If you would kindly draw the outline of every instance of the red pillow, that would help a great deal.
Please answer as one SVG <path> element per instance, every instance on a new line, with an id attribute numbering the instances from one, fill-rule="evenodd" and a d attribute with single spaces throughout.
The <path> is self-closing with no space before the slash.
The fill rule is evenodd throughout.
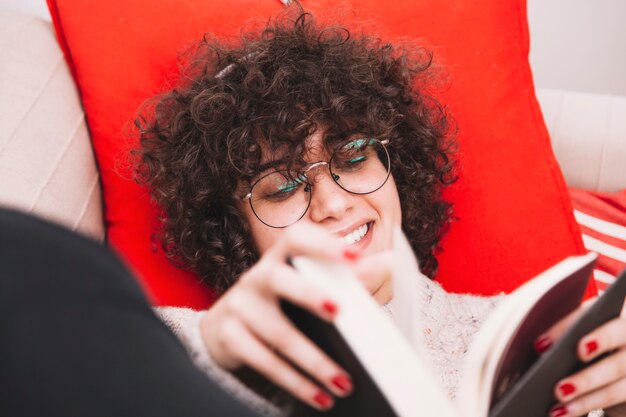
<path id="1" fill-rule="evenodd" d="M 379 21 L 391 40 L 397 36 L 427 38 L 449 67 L 451 86 L 442 101 L 448 104 L 458 123 L 460 147 L 460 179 L 446 195 L 455 202 L 458 219 L 445 239 L 439 278 L 445 287 L 454 291 L 487 294 L 509 291 L 563 257 L 584 252 L 560 170 L 554 158 L 536 99 L 528 62 L 528 35 L 525 0 L 485 0 L 478 2 L 460 2 L 456 0 L 400 0 L 394 1 L 352 0 L 357 17 Z M 190 42 L 209 32 L 219 35 L 237 33 L 242 23 L 253 17 L 267 18 L 284 7 L 279 0 L 188 0 L 181 2 L 170 0 L 131 0 L 78 2 L 69 0 L 48 0 L 57 34 L 80 89 L 102 177 L 109 241 L 135 268 L 153 295 L 156 304 L 202 307 L 210 303 L 210 294 L 198 284 L 195 278 L 169 265 L 160 250 L 154 251 L 151 236 L 155 222 L 147 191 L 134 184 L 126 173 L 115 170 L 116 162 L 128 148 L 127 130 L 143 100 L 166 88 L 176 71 L 176 55 Z M 330 0 L 301 0 L 304 7 L 313 10 L 330 10 L 337 2 Z"/>
<path id="2" fill-rule="evenodd" d="M 594 273 L 596 284 L 599 292 L 603 292 L 626 267 L 626 190 L 614 193 L 595 192 L 578 189 L 569 189 L 574 208 L 575 217 L 580 226 L 585 247 L 590 251 L 597 252 L 599 256 Z"/>

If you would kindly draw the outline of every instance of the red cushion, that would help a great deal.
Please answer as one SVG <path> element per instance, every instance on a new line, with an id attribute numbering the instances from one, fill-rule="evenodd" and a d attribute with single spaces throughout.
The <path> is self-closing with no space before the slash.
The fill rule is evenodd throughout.
<path id="1" fill-rule="evenodd" d="M 426 37 L 435 46 L 437 55 L 448 63 L 451 87 L 441 99 L 447 103 L 458 121 L 460 146 L 460 179 L 446 195 L 456 203 L 456 213 L 460 220 L 454 224 L 444 242 L 439 279 L 445 287 L 453 291 L 489 294 L 510 290 L 563 257 L 584 251 L 561 174 L 550 147 L 546 129 L 535 97 L 528 61 L 528 37 L 525 0 L 484 0 L 477 2 L 460 2 L 456 0 L 399 0 L 395 1 L 353 0 L 357 17 L 381 21 L 386 36 Z M 176 71 L 176 54 L 187 44 L 209 31 L 219 35 L 237 33 L 242 23 L 255 16 L 266 17 L 284 7 L 279 0 L 185 0 L 119 0 L 111 2 L 95 1 L 48 0 L 56 30 L 79 86 L 102 176 L 109 240 L 135 268 L 153 294 L 155 303 L 199 307 L 207 305 L 211 297 L 190 274 L 183 273 L 167 264 L 161 250 L 153 252 L 150 238 L 155 216 L 146 192 L 133 183 L 116 163 L 133 143 L 127 132 L 142 100 L 166 88 Z M 329 10 L 336 2 L 331 0 L 302 0 L 304 7 Z"/>
<path id="2" fill-rule="evenodd" d="M 590 251 L 597 252 L 599 256 L 594 275 L 599 292 L 603 292 L 626 267 L 626 190 L 614 193 L 604 193 L 578 189 L 569 189 L 575 211 L 575 216 L 580 226 L 585 247 Z"/>

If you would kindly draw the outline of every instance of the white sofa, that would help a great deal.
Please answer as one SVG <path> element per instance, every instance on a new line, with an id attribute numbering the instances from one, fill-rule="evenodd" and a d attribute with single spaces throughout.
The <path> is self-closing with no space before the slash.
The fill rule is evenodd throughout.
<path id="1" fill-rule="evenodd" d="M 27 14 L 0 11 L 0 112 L 0 205 L 17 208 L 60 223 L 100 241 L 104 240 L 101 194 L 96 165 L 90 142 L 88 129 L 77 90 L 56 39 L 51 23 Z"/>
<path id="2" fill-rule="evenodd" d="M 30 15 L 0 11 L 0 129 L 0 205 L 18 208 L 65 225 L 102 242 L 105 238 L 100 190 L 97 169 L 89 139 L 89 134 L 78 94 L 50 23 Z M 538 95 L 552 139 L 555 152 L 569 185 L 588 189 L 610 191 L 626 188 L 626 97 L 607 96 L 548 90 L 541 90 Z"/>

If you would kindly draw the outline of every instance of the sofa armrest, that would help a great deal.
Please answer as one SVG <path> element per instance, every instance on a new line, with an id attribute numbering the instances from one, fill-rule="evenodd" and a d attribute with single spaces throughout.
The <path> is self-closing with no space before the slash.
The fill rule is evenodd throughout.
<path id="1" fill-rule="evenodd" d="M 612 192 L 626 188 L 626 97 L 544 89 L 538 89 L 537 94 L 550 135 L 554 151 L 563 171 L 568 186 L 598 191 Z"/>
<path id="2" fill-rule="evenodd" d="M 0 206 L 22 210 L 58 223 L 100 241 L 104 240 L 104 233 L 99 178 L 79 95 L 56 39 L 50 23 L 30 15 L 11 12 L 0 12 L 0 91 Z"/>

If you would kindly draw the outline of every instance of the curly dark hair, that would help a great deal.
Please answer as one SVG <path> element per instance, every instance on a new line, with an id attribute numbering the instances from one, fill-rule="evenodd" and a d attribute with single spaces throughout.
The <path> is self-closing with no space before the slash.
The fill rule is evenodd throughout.
<path id="1" fill-rule="evenodd" d="M 356 132 L 388 140 L 392 174 L 397 185 L 402 209 L 402 226 L 425 274 L 432 277 L 437 271 L 436 249 L 451 217 L 451 204 L 442 200 L 441 190 L 454 179 L 453 164 L 449 156 L 452 144 L 449 118 L 444 108 L 428 93 L 437 77 L 430 50 L 408 43 L 395 46 L 371 35 L 352 33 L 342 26 L 320 26 L 310 14 L 304 13 L 271 21 L 260 31 L 243 35 L 235 45 L 225 45 L 207 36 L 198 45 L 190 68 L 176 88 L 155 98 L 153 105 L 144 109 L 136 123 L 140 131 L 140 148 L 135 151 L 137 180 L 151 189 L 152 197 L 162 210 L 162 228 L 158 234 L 171 262 L 197 272 L 205 284 L 218 291 L 224 290 L 259 259 L 248 224 L 241 211 L 241 186 L 250 184 L 262 163 L 263 149 L 271 149 L 273 153 L 287 159 L 287 166 L 302 164 L 306 138 L 318 129 L 324 128 L 324 145 L 329 148 Z"/>

